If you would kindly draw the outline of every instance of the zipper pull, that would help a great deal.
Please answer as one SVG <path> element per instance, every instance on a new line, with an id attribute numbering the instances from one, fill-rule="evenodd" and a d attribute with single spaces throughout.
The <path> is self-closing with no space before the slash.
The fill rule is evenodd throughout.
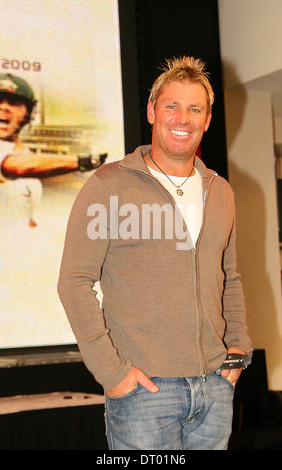
<path id="1" fill-rule="evenodd" d="M 207 381 L 205 372 L 202 376 L 203 382 L 206 382 Z"/>

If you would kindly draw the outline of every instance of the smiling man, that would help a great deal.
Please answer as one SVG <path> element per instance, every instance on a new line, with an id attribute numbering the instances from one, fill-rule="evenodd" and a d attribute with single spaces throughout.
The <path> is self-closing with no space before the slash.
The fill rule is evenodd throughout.
<path id="1" fill-rule="evenodd" d="M 33 113 L 36 102 L 34 93 L 27 81 L 20 77 L 10 74 L 0 74 L 0 169 L 3 176 L 8 179 L 12 179 L 20 177 L 25 178 L 38 178 L 57 175 L 75 171 L 88 171 L 96 167 L 89 156 L 87 163 L 78 156 L 74 155 L 47 154 L 49 152 L 37 154 L 28 150 L 22 143 L 20 137 L 20 133 L 24 126 L 32 121 Z"/>
<path id="2" fill-rule="evenodd" d="M 0 74 L 0 139 L 12 142 L 16 142 L 18 139 L 18 135 L 22 127 L 30 121 L 31 117 L 32 111 L 36 103 L 32 89 L 27 82 L 19 77 L 12 76 L 11 74 Z"/>
<path id="3" fill-rule="evenodd" d="M 41 199 L 43 188 L 41 178 L 79 171 L 90 171 L 103 163 L 107 155 L 100 155 L 100 161 L 92 160 L 91 155 L 82 156 L 76 155 L 64 155 L 30 151 L 21 141 L 20 134 L 23 128 L 32 121 L 36 100 L 32 88 L 26 80 L 13 74 L 0 74 L 0 180 L 3 197 L 6 206 L 10 208 L 12 214 L 26 223 L 30 227 L 36 227 L 35 216 L 35 209 Z"/>
<path id="4" fill-rule="evenodd" d="M 22 78 L 9 74 L 0 74 L 0 173 L 1 193 L 1 198 L 4 202 L 9 216 L 15 221 L 15 218 L 22 220 L 28 226 L 32 228 L 37 226 L 35 219 L 35 210 L 41 199 L 42 193 L 42 184 L 38 179 L 32 178 L 20 178 L 20 176 L 27 176 L 24 171 L 26 167 L 25 162 L 30 166 L 30 152 L 27 151 L 22 144 L 19 136 L 23 127 L 31 121 L 32 113 L 36 103 L 35 97 L 32 89 L 28 83 Z"/>
<path id="5" fill-rule="evenodd" d="M 179 176 L 185 176 L 187 172 L 192 167 L 196 152 L 201 141 L 204 132 L 208 129 L 211 118 L 211 111 L 208 104 L 207 93 L 202 84 L 198 83 L 192 83 L 187 88 L 187 83 L 174 81 L 165 85 L 160 93 L 155 106 L 151 100 L 148 104 L 148 121 L 153 125 L 152 144 L 152 153 L 155 153 L 157 160 L 164 165 L 164 170 L 169 172 L 171 171 Z"/>
<path id="6" fill-rule="evenodd" d="M 85 364 L 105 389 L 107 438 L 110 449 L 175 450 L 226 449 L 231 431 L 234 388 L 244 365 L 249 364 L 252 346 L 247 330 L 245 304 L 240 278 L 236 269 L 235 228 L 235 214 L 233 193 L 227 181 L 205 166 L 196 155 L 196 151 L 210 123 L 214 96 L 203 62 L 189 56 L 168 61 L 164 70 L 153 85 L 148 103 L 148 120 L 152 127 L 152 144 L 138 148 L 119 162 L 112 163 L 97 170 L 89 179 L 77 197 L 69 221 L 58 287 L 59 294 L 78 342 Z M 183 250 L 177 242 L 177 233 L 172 236 L 142 238 L 142 226 L 139 237 L 88 237 L 89 207 L 102 207 L 110 213 L 112 196 L 119 198 L 120 203 L 135 208 L 140 215 L 144 206 L 163 208 L 170 204 L 175 217 L 181 220 L 190 241 Z M 97 300 L 92 288 L 96 281 L 100 281 L 103 295 L 102 307 Z M 102 233 L 111 234 L 111 221 L 116 217 L 107 217 Z M 164 220 L 159 218 L 161 226 L 158 233 L 164 234 Z M 223 364 L 228 353 L 232 366 Z"/>

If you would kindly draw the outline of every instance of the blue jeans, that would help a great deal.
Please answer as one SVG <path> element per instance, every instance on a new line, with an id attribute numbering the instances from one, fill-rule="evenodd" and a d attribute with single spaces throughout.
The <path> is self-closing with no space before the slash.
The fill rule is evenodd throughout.
<path id="1" fill-rule="evenodd" d="M 152 380 L 159 386 L 159 391 L 154 395 L 138 384 L 136 388 L 126 395 L 119 397 L 106 397 L 105 402 L 106 428 L 109 450 L 223 450 L 227 447 L 232 428 L 233 404 L 234 388 L 230 382 L 216 373 L 207 376 L 205 382 L 202 377 L 165 378 L 153 377 Z"/>

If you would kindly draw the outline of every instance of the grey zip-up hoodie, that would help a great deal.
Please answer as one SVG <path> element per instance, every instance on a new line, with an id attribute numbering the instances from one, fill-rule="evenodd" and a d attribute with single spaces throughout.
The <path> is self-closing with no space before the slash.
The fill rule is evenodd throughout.
<path id="1" fill-rule="evenodd" d="M 162 213 L 162 231 L 144 226 L 143 210 L 150 208 L 157 214 L 157 208 L 172 208 L 175 222 L 178 214 L 173 197 L 150 173 L 143 159 L 151 147 L 143 145 L 120 161 L 103 165 L 89 178 L 79 193 L 73 206 L 68 225 L 58 287 L 59 295 L 75 335 L 85 364 L 105 390 L 115 387 L 126 377 L 132 365 L 139 368 L 150 377 L 158 376 L 165 377 L 198 376 L 211 373 L 220 367 L 226 355 L 226 349 L 232 346 L 251 353 L 252 345 L 247 331 L 245 304 L 240 278 L 236 269 L 234 196 L 228 182 L 209 169 L 196 157 L 194 164 L 202 176 L 204 204 L 204 210 L 202 227 L 196 246 L 192 246 L 188 233 L 185 239 L 180 240 L 179 231 L 165 232 L 167 221 Z M 103 297 L 102 309 L 99 304 L 93 286 L 96 281 L 100 281 Z"/>

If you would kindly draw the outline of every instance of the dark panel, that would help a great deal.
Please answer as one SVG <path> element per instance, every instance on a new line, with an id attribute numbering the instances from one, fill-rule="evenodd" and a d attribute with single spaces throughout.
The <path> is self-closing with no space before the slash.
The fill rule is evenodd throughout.
<path id="1" fill-rule="evenodd" d="M 76 363 L 52 364 L 33 366 L 20 367 L 0 368 L 0 382 L 1 384 L 0 397 L 6 397 L 14 395 L 47 393 L 68 391 L 100 394 L 104 393 L 101 385 L 97 383 L 91 373 L 88 371 L 83 362 Z"/>
<path id="2" fill-rule="evenodd" d="M 141 137 L 140 108 L 139 82 L 138 71 L 137 43 L 136 28 L 136 21 L 135 4 L 134 0 L 121 0 L 119 3 L 119 16 L 120 32 L 121 54 L 122 84 L 123 95 L 124 115 L 125 152 L 128 153 L 132 152 L 137 146 L 142 144 Z"/>
<path id="3" fill-rule="evenodd" d="M 61 408 L 29 411 L 12 414 L 2 415 L 0 422 L 0 450 L 107 450 L 107 445 L 105 433 L 104 410 L 104 405 L 96 405 L 92 406 L 83 406 L 67 408 Z"/>

